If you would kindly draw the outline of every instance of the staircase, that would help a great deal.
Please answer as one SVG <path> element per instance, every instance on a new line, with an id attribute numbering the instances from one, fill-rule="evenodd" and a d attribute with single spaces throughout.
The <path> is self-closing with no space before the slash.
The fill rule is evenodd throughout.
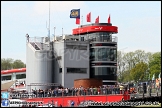
<path id="1" fill-rule="evenodd" d="M 40 49 L 37 45 L 36 43 L 32 42 L 29 43 L 36 49 L 34 50 L 40 50 Z"/>

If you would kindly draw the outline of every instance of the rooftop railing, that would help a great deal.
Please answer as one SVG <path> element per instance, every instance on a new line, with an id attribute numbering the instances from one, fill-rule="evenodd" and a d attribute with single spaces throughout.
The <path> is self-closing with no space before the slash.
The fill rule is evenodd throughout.
<path id="1" fill-rule="evenodd" d="M 45 43 L 49 42 L 49 37 L 29 37 L 29 42 L 36 42 Z M 54 40 L 54 37 L 50 37 L 50 42 Z"/>

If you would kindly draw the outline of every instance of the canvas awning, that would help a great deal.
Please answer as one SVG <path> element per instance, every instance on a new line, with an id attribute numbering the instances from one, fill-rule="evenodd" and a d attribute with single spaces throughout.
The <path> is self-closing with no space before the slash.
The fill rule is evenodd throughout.
<path id="1" fill-rule="evenodd" d="M 1 91 L 6 91 L 17 81 L 15 80 L 16 81 L 12 81 L 5 83 L 1 84 Z"/>

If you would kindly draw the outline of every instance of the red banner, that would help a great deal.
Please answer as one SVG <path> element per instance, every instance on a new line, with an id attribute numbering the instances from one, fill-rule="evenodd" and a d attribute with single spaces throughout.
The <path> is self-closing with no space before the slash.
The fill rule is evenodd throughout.
<path id="1" fill-rule="evenodd" d="M 76 24 L 80 24 L 80 18 L 76 18 Z"/>
<path id="2" fill-rule="evenodd" d="M 108 18 L 108 23 L 110 23 L 110 14 Z"/>
<path id="3" fill-rule="evenodd" d="M 87 22 L 91 22 L 91 11 L 88 15 L 87 13 Z"/>
<path id="4" fill-rule="evenodd" d="M 99 23 L 99 16 L 98 16 L 95 21 L 95 23 Z"/>

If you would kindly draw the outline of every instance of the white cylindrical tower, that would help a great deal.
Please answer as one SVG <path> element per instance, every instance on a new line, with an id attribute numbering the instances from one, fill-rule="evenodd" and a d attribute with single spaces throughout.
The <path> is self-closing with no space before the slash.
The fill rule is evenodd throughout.
<path id="1" fill-rule="evenodd" d="M 50 50 L 34 50 L 30 47 L 30 43 L 28 44 L 27 45 L 27 56 L 26 60 L 27 58 L 26 67 L 26 76 L 27 90 L 30 91 L 33 89 L 35 90 L 36 89 L 43 89 L 43 90 L 48 88 L 52 88 L 49 86 L 42 86 L 40 85 L 43 84 L 52 83 L 52 58 L 51 54 L 52 55 Z M 36 86 L 31 85 L 32 83 L 38 83 L 40 86 Z M 31 86 L 29 86 L 30 84 Z"/>

